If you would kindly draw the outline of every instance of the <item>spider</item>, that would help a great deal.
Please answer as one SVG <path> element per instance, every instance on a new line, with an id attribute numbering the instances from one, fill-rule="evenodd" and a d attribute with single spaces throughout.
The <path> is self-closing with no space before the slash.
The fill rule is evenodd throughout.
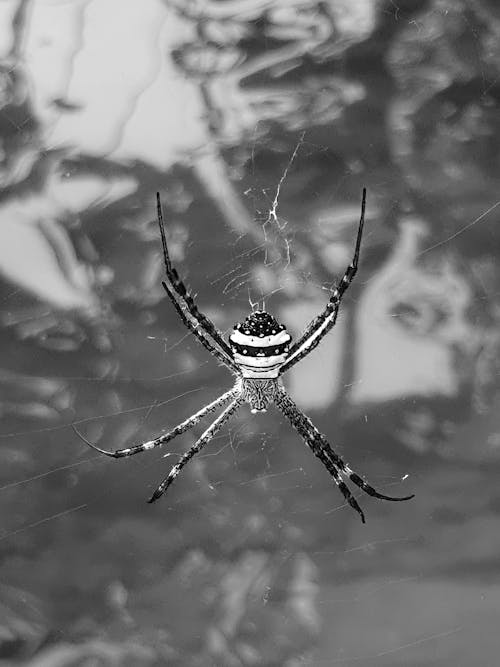
<path id="1" fill-rule="evenodd" d="M 298 340 L 293 343 L 289 332 L 273 316 L 263 310 L 254 311 L 241 323 L 236 323 L 227 343 L 212 322 L 199 310 L 171 262 L 167 245 L 160 196 L 157 192 L 157 217 L 162 241 L 166 278 L 162 284 L 175 309 L 185 325 L 205 348 L 236 376 L 236 382 L 232 388 L 168 432 L 141 444 L 115 451 L 107 451 L 88 441 L 74 427 L 77 434 L 94 450 L 113 458 L 127 457 L 162 446 L 194 426 L 207 415 L 225 406 L 223 410 L 187 452 L 183 454 L 147 502 L 152 503 L 163 495 L 185 466 L 219 431 L 245 402 L 249 403 L 252 413 L 266 412 L 268 406 L 274 403 L 287 419 L 331 475 L 348 504 L 357 512 L 365 524 L 364 513 L 344 481 L 345 476 L 370 496 L 389 501 L 406 501 L 415 496 L 393 497 L 380 493 L 366 482 L 344 462 L 310 420 L 298 407 L 287 393 L 280 377 L 310 353 L 335 324 L 342 297 L 356 275 L 365 216 L 366 192 L 364 187 L 362 195 L 361 213 L 353 258 L 337 287 L 333 290 L 323 311 L 312 320 Z"/>

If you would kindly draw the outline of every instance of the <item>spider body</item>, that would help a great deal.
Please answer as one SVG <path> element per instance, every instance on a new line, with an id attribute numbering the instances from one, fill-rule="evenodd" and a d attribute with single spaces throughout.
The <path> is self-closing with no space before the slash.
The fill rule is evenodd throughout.
<path id="1" fill-rule="evenodd" d="M 277 397 L 282 384 L 280 379 L 274 378 L 251 378 L 243 377 L 241 390 L 243 399 L 250 405 L 251 413 L 266 412 L 269 405 L 275 401 Z"/>
<path id="2" fill-rule="evenodd" d="M 185 325 L 206 349 L 237 377 L 232 388 L 169 431 L 152 440 L 117 451 L 107 451 L 86 440 L 74 427 L 76 433 L 92 448 L 112 458 L 128 457 L 163 445 L 190 429 L 208 414 L 224 407 L 219 415 L 172 468 L 147 502 L 153 502 L 162 496 L 184 467 L 217 433 L 243 403 L 247 402 L 252 412 L 264 412 L 273 402 L 328 471 L 347 502 L 365 520 L 363 512 L 344 480 L 348 478 L 367 494 L 380 499 L 395 501 L 408 500 L 414 496 L 392 497 L 379 493 L 348 466 L 332 448 L 326 439 L 293 401 L 282 384 L 281 375 L 312 351 L 335 324 L 342 297 L 355 276 L 357 269 L 365 214 L 366 192 L 363 188 L 361 213 L 354 255 L 337 287 L 333 289 L 323 311 L 311 321 L 297 341 L 293 345 L 286 327 L 265 311 L 254 311 L 241 323 L 235 325 L 227 343 L 213 323 L 200 312 L 172 265 L 169 256 L 159 194 L 157 194 L 157 213 L 163 249 L 166 280 L 162 283 L 172 303 Z"/>
<path id="3" fill-rule="evenodd" d="M 264 311 L 254 311 L 241 323 L 236 324 L 229 339 L 234 360 L 238 366 L 243 378 L 250 378 L 263 380 L 278 377 L 281 366 L 286 360 L 291 341 L 291 337 L 283 324 L 279 324 L 274 317 Z"/>

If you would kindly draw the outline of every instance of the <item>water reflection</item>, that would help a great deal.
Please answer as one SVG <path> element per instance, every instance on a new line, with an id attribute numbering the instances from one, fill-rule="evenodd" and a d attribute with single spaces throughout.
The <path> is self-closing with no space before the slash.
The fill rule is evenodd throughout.
<path id="1" fill-rule="evenodd" d="M 337 664 L 475 664 L 495 663 L 494 605 L 482 582 L 496 576 L 498 521 L 498 325 L 497 198 L 498 14 L 491 4 L 433 1 L 411 7 L 339 0 L 159 2 L 4 0 L 0 5 L 0 134 L 2 139 L 0 216 L 1 480 L 3 604 L 1 651 L 5 664 L 69 664 L 91 658 L 99 664 L 260 665 Z M 367 234 L 359 272 L 334 331 L 288 378 L 291 393 L 354 466 L 384 489 L 403 484 L 418 495 L 410 506 L 369 505 L 367 528 L 356 525 L 323 472 L 272 412 L 256 421 L 244 412 L 229 433 L 222 434 L 163 505 L 145 506 L 152 468 L 169 468 L 170 459 L 139 457 L 121 466 L 90 456 L 68 426 L 77 421 L 88 437 L 112 449 L 150 437 L 195 411 L 231 381 L 186 335 L 161 290 L 161 249 L 154 217 L 154 193 L 160 189 L 166 205 L 172 255 L 213 321 L 225 332 L 259 300 L 297 333 L 321 308 L 352 253 L 362 185 L 368 186 Z M 179 442 L 166 456 L 183 451 L 191 443 Z"/>

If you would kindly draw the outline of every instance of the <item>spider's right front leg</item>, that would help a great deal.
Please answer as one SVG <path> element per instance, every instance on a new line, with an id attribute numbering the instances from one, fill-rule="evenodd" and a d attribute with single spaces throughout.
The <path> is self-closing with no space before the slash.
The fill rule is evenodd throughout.
<path id="1" fill-rule="evenodd" d="M 240 392 L 219 416 L 205 431 L 196 442 L 179 460 L 171 469 L 167 477 L 161 483 L 148 501 L 150 504 L 154 502 L 163 495 L 179 474 L 184 466 L 217 434 L 222 427 L 232 416 L 242 404 L 244 401 Z"/>
<path id="2" fill-rule="evenodd" d="M 73 430 L 88 446 L 101 453 L 114 458 L 128 457 L 145 451 L 153 449 L 170 441 L 177 436 L 182 434 L 198 423 L 207 414 L 213 412 L 230 401 L 240 396 L 241 390 L 237 384 L 232 389 L 226 392 L 212 402 L 168 432 L 154 439 L 132 447 L 114 451 L 108 451 L 100 448 L 86 439 L 77 429 L 73 424 Z"/>

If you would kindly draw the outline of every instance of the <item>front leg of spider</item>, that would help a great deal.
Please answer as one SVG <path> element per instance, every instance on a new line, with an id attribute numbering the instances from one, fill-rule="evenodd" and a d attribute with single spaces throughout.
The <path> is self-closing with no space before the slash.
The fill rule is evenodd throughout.
<path id="1" fill-rule="evenodd" d="M 215 436 L 222 427 L 233 415 L 243 402 L 242 398 L 238 397 L 229 404 L 221 414 L 205 431 L 193 446 L 179 459 L 178 463 L 173 466 L 168 475 L 161 483 L 147 502 L 151 503 L 159 499 L 166 491 L 179 474 L 184 466 Z"/>
<path id="2" fill-rule="evenodd" d="M 165 444 L 187 431 L 197 424 L 208 414 L 215 411 L 233 399 L 239 396 L 240 392 L 240 388 L 236 385 L 232 389 L 226 392 L 193 415 L 166 433 L 154 439 L 135 446 L 114 451 L 110 451 L 100 448 L 85 438 L 73 423 L 72 427 L 77 436 L 93 449 L 100 453 L 113 458 L 120 458 L 129 457 L 143 452 L 148 451 Z"/>
<path id="3" fill-rule="evenodd" d="M 297 406 L 282 388 L 278 394 L 275 401 L 277 406 L 317 457 L 320 459 L 334 479 L 339 489 L 350 506 L 354 508 L 360 515 L 362 522 L 365 523 L 365 518 L 363 512 L 347 486 L 342 480 L 341 473 L 345 474 L 360 488 L 367 494 L 377 498 L 389 501 L 403 501 L 410 500 L 414 495 L 399 497 L 388 496 L 380 493 L 362 479 L 358 474 L 351 470 L 335 452 L 324 437 L 305 414 L 301 412 Z"/>

